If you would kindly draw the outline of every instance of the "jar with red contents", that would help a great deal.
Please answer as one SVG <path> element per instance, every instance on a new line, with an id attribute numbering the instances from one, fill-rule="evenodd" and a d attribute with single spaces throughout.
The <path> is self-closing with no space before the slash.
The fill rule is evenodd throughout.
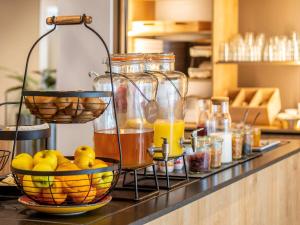
<path id="1" fill-rule="evenodd" d="M 208 172 L 210 171 L 211 163 L 211 142 L 209 137 L 205 136 L 203 137 L 197 137 L 195 145 L 193 154 L 192 154 L 188 156 L 189 170 L 190 173 L 203 173 Z"/>

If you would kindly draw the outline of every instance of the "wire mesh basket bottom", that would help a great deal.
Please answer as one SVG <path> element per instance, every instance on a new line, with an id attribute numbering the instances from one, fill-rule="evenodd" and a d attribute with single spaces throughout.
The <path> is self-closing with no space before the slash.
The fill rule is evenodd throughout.
<path id="1" fill-rule="evenodd" d="M 67 166 L 60 171 L 48 172 L 32 171 L 20 170 L 13 168 L 12 169 L 15 180 L 17 184 L 24 194 L 39 204 L 60 205 L 81 205 L 97 203 L 107 196 L 111 191 L 117 181 L 118 174 L 117 163 L 109 163 L 108 166 L 95 169 L 79 170 L 72 170 L 72 167 Z"/>

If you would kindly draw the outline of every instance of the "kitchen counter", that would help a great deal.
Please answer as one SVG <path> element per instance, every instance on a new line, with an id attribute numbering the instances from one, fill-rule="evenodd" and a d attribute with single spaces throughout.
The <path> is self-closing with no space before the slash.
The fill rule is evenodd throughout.
<path id="1" fill-rule="evenodd" d="M 79 224 L 102 225 L 131 224 L 141 224 L 148 223 L 152 225 L 161 224 L 183 224 L 183 221 L 189 221 L 187 224 L 230 224 L 294 224 L 292 223 L 263 223 L 254 218 L 251 219 L 247 218 L 255 212 L 253 208 L 246 213 L 243 211 L 245 207 L 253 207 L 253 204 L 261 204 L 260 200 L 264 202 L 263 193 L 281 192 L 281 189 L 276 187 L 277 183 L 282 187 L 286 187 L 284 181 L 280 180 L 275 184 L 270 186 L 270 190 L 258 189 L 258 187 L 266 187 L 271 182 L 275 181 L 278 173 L 278 180 L 281 175 L 288 178 L 288 174 L 292 177 L 292 172 L 299 173 L 297 164 L 300 165 L 300 140 L 294 139 L 288 139 L 288 142 L 274 149 L 264 153 L 263 155 L 250 161 L 240 164 L 204 179 L 199 180 L 195 179 L 185 185 L 170 191 L 162 191 L 159 196 L 141 202 L 119 201 L 114 200 L 106 206 L 97 210 L 82 215 L 66 217 L 45 215 L 26 209 L 14 200 L 2 200 L 0 203 L 0 224 L 10 225 L 63 224 L 75 225 Z M 277 201 L 282 202 L 287 201 L 288 209 L 296 211 L 300 209 L 300 201 L 295 203 L 291 199 L 285 200 L 281 194 Z M 300 176 L 293 176 L 290 181 L 289 188 L 294 180 L 298 185 L 288 189 L 291 195 L 293 190 L 298 192 L 300 184 Z M 239 219 L 228 218 L 228 223 L 222 213 L 229 217 L 244 212 L 245 216 L 239 216 Z M 266 199 L 273 199 L 273 211 L 277 208 L 276 202 L 271 195 Z M 262 209 L 257 218 L 266 218 L 263 212 L 268 209 Z M 293 212 L 293 219 L 299 219 L 296 213 Z M 292 166 L 280 164 L 285 162 L 293 165 Z M 219 211 L 223 204 L 226 209 Z M 238 208 L 241 212 L 231 211 Z M 284 174 L 284 169 L 291 172 Z M 271 172 L 271 168 L 279 172 Z M 254 222 L 242 223 L 249 220 Z M 278 220 L 277 213 L 274 219 Z M 296 162 L 288 162 L 293 159 Z M 283 169 L 277 167 L 282 166 Z M 217 197 L 219 193 L 221 197 Z M 194 216 L 194 220 L 190 220 Z M 299 195 L 296 195 L 299 200 Z M 258 193 L 256 197 L 256 190 Z M 261 193 L 262 198 L 259 197 Z"/>

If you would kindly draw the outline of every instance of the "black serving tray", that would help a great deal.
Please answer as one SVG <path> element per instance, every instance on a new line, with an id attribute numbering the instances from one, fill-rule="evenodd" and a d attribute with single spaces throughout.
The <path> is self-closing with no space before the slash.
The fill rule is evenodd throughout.
<path id="1" fill-rule="evenodd" d="M 250 155 L 246 156 L 239 160 L 236 160 L 230 163 L 222 164 L 223 165 L 219 168 L 215 169 L 211 169 L 210 171 L 201 173 L 189 173 L 189 177 L 192 178 L 199 178 L 203 179 L 208 177 L 212 175 L 227 169 L 233 167 L 237 165 L 253 159 L 258 157 L 262 155 L 262 153 L 260 152 L 254 152 Z M 175 177 L 183 177 L 185 176 L 184 171 L 180 170 L 174 170 L 174 172 L 169 173 L 170 176 Z M 165 175 L 165 173 L 158 171 L 157 170 L 157 175 L 160 176 Z M 147 172 L 147 174 L 151 174 L 151 172 Z"/>
<path id="2" fill-rule="evenodd" d="M 42 139 L 50 137 L 50 128 L 46 128 L 48 129 L 35 130 L 19 131 L 18 130 L 18 135 L 17 140 L 23 141 L 27 140 L 31 140 Z M 14 140 L 16 131 L 8 131 L 0 130 L 0 140 Z"/>

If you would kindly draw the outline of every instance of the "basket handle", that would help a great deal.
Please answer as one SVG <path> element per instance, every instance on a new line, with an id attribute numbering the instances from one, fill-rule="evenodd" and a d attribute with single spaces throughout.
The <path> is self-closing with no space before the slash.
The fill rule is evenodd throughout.
<path id="1" fill-rule="evenodd" d="M 85 23 L 86 24 L 91 24 L 92 22 L 92 17 L 90 16 L 82 15 L 75 15 L 73 16 L 59 16 L 47 17 L 46 22 L 47 25 L 73 25 Z"/>

